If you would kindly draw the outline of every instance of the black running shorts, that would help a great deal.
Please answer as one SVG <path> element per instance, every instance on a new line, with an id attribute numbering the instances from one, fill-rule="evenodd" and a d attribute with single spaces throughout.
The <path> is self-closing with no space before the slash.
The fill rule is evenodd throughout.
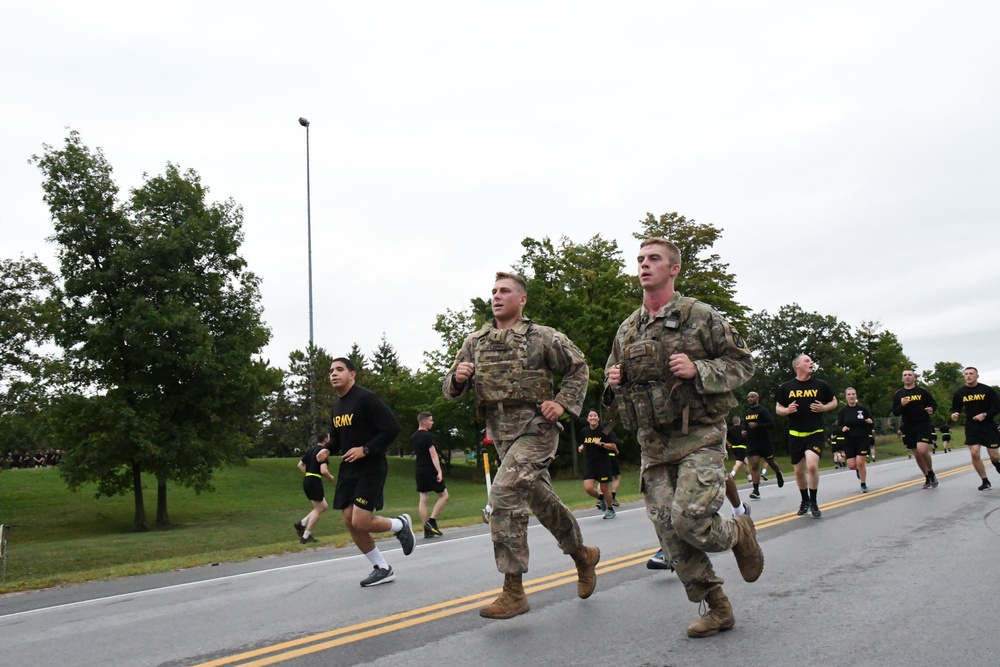
<path id="1" fill-rule="evenodd" d="M 310 501 L 321 502 L 324 500 L 324 487 L 321 478 L 310 475 L 303 478 L 303 489 L 306 496 Z"/>
<path id="2" fill-rule="evenodd" d="M 869 450 L 869 438 L 867 437 L 855 439 L 847 438 L 843 441 L 843 450 L 847 458 L 854 458 L 859 456 L 863 457 L 867 457 Z"/>
<path id="3" fill-rule="evenodd" d="M 812 451 L 819 456 L 822 452 L 825 439 L 823 431 L 804 436 L 788 435 L 788 445 L 791 463 L 794 465 L 801 461 L 805 456 L 805 451 Z"/>
<path id="4" fill-rule="evenodd" d="M 965 437 L 966 445 L 981 445 L 991 449 L 995 449 L 1000 448 L 1000 435 L 997 430 L 996 425 L 990 420 L 979 422 L 970 420 L 966 422 L 965 431 Z"/>
<path id="5" fill-rule="evenodd" d="M 418 467 L 416 470 L 416 489 L 418 493 L 428 493 L 433 492 L 439 494 L 443 493 L 446 489 L 445 481 L 437 482 L 437 470 L 432 467 Z"/>
<path id="6" fill-rule="evenodd" d="M 921 422 L 914 424 L 904 425 L 902 429 L 902 437 L 904 444 L 907 449 L 916 449 L 919 442 L 930 444 L 932 438 L 933 428 L 931 422 Z"/>
<path id="7" fill-rule="evenodd" d="M 383 508 L 383 491 L 386 478 L 386 471 L 379 474 L 347 478 L 342 474 L 338 477 L 333 507 L 340 510 L 346 509 L 352 503 L 361 509 L 374 512 Z"/>

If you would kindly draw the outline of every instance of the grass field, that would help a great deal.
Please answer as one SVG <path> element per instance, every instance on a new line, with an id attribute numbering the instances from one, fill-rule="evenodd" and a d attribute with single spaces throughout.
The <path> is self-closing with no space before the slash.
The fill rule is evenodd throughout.
<path id="1" fill-rule="evenodd" d="M 0 584 L 0 592 L 43 588 L 61 584 L 167 571 L 215 563 L 237 561 L 313 548 L 299 545 L 291 524 L 306 515 L 311 506 L 304 496 L 296 459 L 256 459 L 243 466 L 221 470 L 215 477 L 216 492 L 199 494 L 180 487 L 170 487 L 168 497 L 171 526 L 154 526 L 146 533 L 132 533 L 133 496 L 95 499 L 93 485 L 70 493 L 55 468 L 0 471 L 0 523 L 7 525 L 6 577 Z M 478 523 L 485 500 L 485 483 L 479 470 L 455 458 L 451 474 L 446 477 L 451 499 L 438 523 L 442 529 Z M 385 509 L 378 514 L 391 517 L 407 511 L 418 524 L 413 459 L 392 457 L 385 492 Z M 344 546 L 349 540 L 338 511 L 329 510 L 314 531 L 320 546 Z M 592 507 L 594 502 L 584 493 L 579 479 L 558 479 L 553 481 L 557 494 L 573 509 Z M 623 502 L 640 500 L 637 468 L 624 469 L 618 498 Z M 906 453 L 897 437 L 881 438 L 878 447 L 879 460 Z M 147 479 L 144 497 L 149 521 L 155 518 L 156 484 L 153 478 Z M 784 471 L 792 468 L 787 458 L 777 457 Z M 824 452 L 823 467 L 832 467 L 830 452 Z M 332 498 L 333 485 L 326 483 L 327 497 Z"/>

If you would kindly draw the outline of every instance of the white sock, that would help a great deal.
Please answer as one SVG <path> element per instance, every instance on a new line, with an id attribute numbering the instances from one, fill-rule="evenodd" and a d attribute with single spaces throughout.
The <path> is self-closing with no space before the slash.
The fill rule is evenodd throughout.
<path id="1" fill-rule="evenodd" d="M 311 513 L 305 516 L 300 522 L 301 525 L 304 526 L 308 525 L 308 521 L 311 516 Z"/>
<path id="2" fill-rule="evenodd" d="M 746 513 L 743 503 L 740 503 L 740 506 L 734 507 L 732 511 L 732 515 L 734 518 L 742 515 Z"/>
<path id="3" fill-rule="evenodd" d="M 372 551 L 364 554 L 371 564 L 382 569 L 389 569 L 389 565 L 376 546 Z"/>
<path id="4" fill-rule="evenodd" d="M 391 525 L 390 529 L 393 534 L 397 533 L 403 529 L 403 521 L 397 518 L 392 518 L 394 519 L 390 519 Z"/>
<path id="5" fill-rule="evenodd" d="M 311 533 L 311 531 L 309 530 L 305 530 L 303 534 L 303 538 L 307 538 L 310 537 Z"/>

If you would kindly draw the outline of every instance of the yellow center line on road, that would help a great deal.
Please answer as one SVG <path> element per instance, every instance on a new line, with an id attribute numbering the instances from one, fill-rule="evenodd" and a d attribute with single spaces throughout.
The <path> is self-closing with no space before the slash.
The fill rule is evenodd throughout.
<path id="1" fill-rule="evenodd" d="M 493 600 L 503 590 L 499 588 L 394 614 L 345 627 L 202 663 L 194 667 L 221 667 L 227 665 L 242 667 L 261 667 L 275 664 L 307 655 L 474 610 Z M 573 569 L 524 582 L 526 595 L 577 582 L 577 572 Z M 923 484 L 917 479 L 831 502 L 820 507 L 825 510 L 834 509 Z M 641 564 L 658 550 L 650 549 L 599 563 L 596 570 L 599 575 Z M 783 524 L 800 517 L 793 512 L 754 522 L 758 530 Z M 969 465 L 938 474 L 940 478 L 965 472 L 973 467 Z"/>

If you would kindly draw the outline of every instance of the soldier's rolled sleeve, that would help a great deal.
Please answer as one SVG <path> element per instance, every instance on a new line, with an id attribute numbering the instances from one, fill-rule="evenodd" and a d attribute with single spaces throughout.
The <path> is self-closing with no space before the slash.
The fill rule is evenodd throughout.
<path id="1" fill-rule="evenodd" d="M 697 375 L 695 379 L 695 387 L 698 392 L 706 395 L 732 392 L 751 378 L 755 368 L 751 354 L 744 340 L 732 326 L 713 310 L 707 324 L 705 335 L 706 352 L 712 358 L 695 360 Z"/>
<path id="2" fill-rule="evenodd" d="M 589 368 L 583 353 L 569 338 L 562 334 L 557 332 L 548 351 L 549 364 L 552 369 L 564 372 L 560 386 L 559 391 L 554 400 L 574 416 L 579 416 L 584 402 L 590 375 Z"/>

